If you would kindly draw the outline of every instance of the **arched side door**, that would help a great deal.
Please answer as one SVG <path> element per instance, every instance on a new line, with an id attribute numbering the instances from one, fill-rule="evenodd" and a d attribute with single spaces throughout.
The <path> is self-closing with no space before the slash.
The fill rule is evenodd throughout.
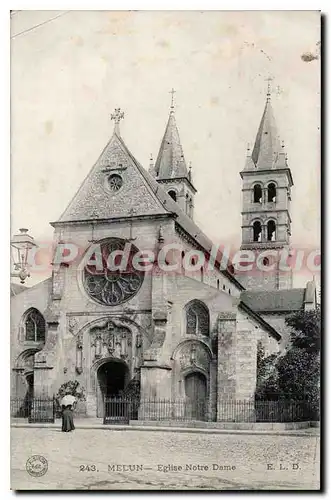
<path id="1" fill-rule="evenodd" d="M 187 407 L 186 416 L 191 418 L 193 420 L 205 420 L 207 413 L 207 382 L 206 378 L 202 373 L 198 372 L 192 372 L 185 377 L 185 392 L 187 400 Z"/>

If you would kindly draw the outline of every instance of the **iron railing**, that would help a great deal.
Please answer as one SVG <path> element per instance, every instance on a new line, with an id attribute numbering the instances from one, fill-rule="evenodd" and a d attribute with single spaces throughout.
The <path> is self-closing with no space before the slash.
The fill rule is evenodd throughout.
<path id="1" fill-rule="evenodd" d="M 55 419 L 56 403 L 55 399 L 53 397 L 37 398 L 29 398 L 11 398 L 11 416 L 15 418 L 27 418 L 29 423 L 46 422 L 54 423 Z"/>
<path id="2" fill-rule="evenodd" d="M 231 400 L 218 402 L 214 407 L 205 400 L 198 400 L 194 401 L 185 399 L 179 400 L 146 399 L 142 400 L 129 398 L 105 398 L 104 403 L 104 423 L 127 423 L 131 420 L 171 421 L 208 421 L 241 422 L 253 423 L 258 422 L 297 422 L 310 420 L 312 415 L 311 406 L 308 401 L 298 401 L 281 399 L 277 401 Z"/>
<path id="3" fill-rule="evenodd" d="M 146 399 L 119 397 L 117 398 L 104 398 L 104 424 L 127 423 L 132 420 L 171 421 L 209 421 L 232 422 L 295 422 L 315 420 L 316 416 L 312 404 L 307 401 L 282 399 L 269 401 L 261 400 L 239 400 L 219 401 L 213 404 L 205 400 L 199 400 L 179 399 L 175 400 L 165 399 Z M 58 403 L 54 397 L 40 398 L 15 398 L 11 399 L 11 417 L 26 418 L 30 423 L 37 422 L 54 422 L 56 418 L 61 416 Z"/>

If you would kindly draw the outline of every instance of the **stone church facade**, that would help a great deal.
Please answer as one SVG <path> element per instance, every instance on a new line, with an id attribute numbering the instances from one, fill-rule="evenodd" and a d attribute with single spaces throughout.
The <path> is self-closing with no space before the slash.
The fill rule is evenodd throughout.
<path id="1" fill-rule="evenodd" d="M 210 267 L 199 265 L 198 251 L 211 260 L 212 243 L 194 222 L 194 201 L 197 191 L 185 159 L 172 106 L 157 160 L 146 171 L 127 148 L 119 130 L 121 111 L 115 109 L 113 135 L 82 185 L 58 221 L 53 222 L 55 247 L 69 241 L 81 250 L 76 258 L 58 263 L 54 258 L 52 277 L 30 288 L 12 286 L 11 325 L 11 394 L 17 397 L 54 395 L 63 382 L 77 380 L 86 390 L 86 401 L 80 410 L 88 416 L 104 416 L 104 397 L 138 396 L 144 401 L 151 399 L 206 401 L 210 420 L 222 420 L 217 403 L 227 400 L 253 400 L 256 383 L 257 343 L 263 344 L 267 355 L 283 349 L 289 334 L 285 325 L 285 316 L 296 310 L 315 307 L 315 290 L 312 282 L 304 289 L 293 289 L 290 275 L 255 273 L 253 277 L 236 276 L 232 265 L 222 268 L 218 254 Z M 293 183 L 283 146 L 278 142 L 269 95 L 254 147 L 241 174 L 243 181 L 242 249 L 252 248 L 257 252 L 289 246 L 290 224 L 290 190 Z M 130 247 L 127 268 L 122 272 L 97 269 L 95 247 L 103 264 L 112 252 L 124 252 L 128 243 Z M 138 270 L 131 264 L 138 252 L 159 255 L 170 244 L 174 250 L 163 254 L 169 271 L 163 272 L 153 257 L 148 268 Z M 184 265 L 176 267 L 178 261 L 191 263 L 189 272 Z M 89 254 L 88 266 L 82 263 Z"/>

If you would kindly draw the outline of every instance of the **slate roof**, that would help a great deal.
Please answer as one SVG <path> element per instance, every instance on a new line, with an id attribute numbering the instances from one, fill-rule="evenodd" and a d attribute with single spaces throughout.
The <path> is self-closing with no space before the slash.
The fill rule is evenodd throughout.
<path id="1" fill-rule="evenodd" d="M 270 100 L 268 97 L 267 99 L 264 110 L 258 130 L 253 149 L 251 154 L 248 158 L 245 169 L 252 170 L 260 169 L 263 170 L 283 168 L 287 168 L 286 157 L 284 147 L 281 145 L 275 120 Z"/>
<path id="2" fill-rule="evenodd" d="M 289 311 L 294 312 L 303 309 L 305 300 L 305 296 L 306 288 L 295 288 L 295 289 L 271 291 L 250 291 L 246 290 L 241 293 L 241 301 L 254 311 L 259 312 L 287 312 Z"/>
<path id="3" fill-rule="evenodd" d="M 165 132 L 154 168 L 156 176 L 160 180 L 165 179 L 185 177 L 188 177 L 188 172 L 179 135 L 178 129 L 176 123 L 174 111 L 171 110 Z"/>

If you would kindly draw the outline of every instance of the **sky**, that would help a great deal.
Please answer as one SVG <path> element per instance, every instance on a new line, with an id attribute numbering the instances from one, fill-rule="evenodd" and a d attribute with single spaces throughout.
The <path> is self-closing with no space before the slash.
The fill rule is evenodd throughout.
<path id="1" fill-rule="evenodd" d="M 123 11 L 18 11 L 11 19 L 11 230 L 15 234 L 20 227 L 26 227 L 37 241 L 51 241 L 53 229 L 48 223 L 57 220 L 94 164 L 112 133 L 111 112 L 119 106 L 126 114 L 121 124 L 121 135 L 132 153 L 144 167 L 148 168 L 151 152 L 156 159 L 168 117 L 171 97 L 170 90 L 175 89 L 176 119 L 186 160 L 192 163 L 194 184 L 198 191 L 195 200 L 195 221 L 216 244 L 229 243 L 238 249 L 241 239 L 241 179 L 239 173 L 244 168 L 247 143 L 253 144 L 265 103 L 268 77 L 272 77 L 272 104 L 280 136 L 284 141 L 294 181 L 292 193 L 292 245 L 303 249 L 320 247 L 320 64 L 317 45 L 320 39 L 320 14 L 312 11 L 201 12 L 195 11 L 141 12 Z M 295 277 L 294 286 L 303 286 L 309 275 Z M 308 53 L 316 54 L 316 58 L 301 57 Z"/>

